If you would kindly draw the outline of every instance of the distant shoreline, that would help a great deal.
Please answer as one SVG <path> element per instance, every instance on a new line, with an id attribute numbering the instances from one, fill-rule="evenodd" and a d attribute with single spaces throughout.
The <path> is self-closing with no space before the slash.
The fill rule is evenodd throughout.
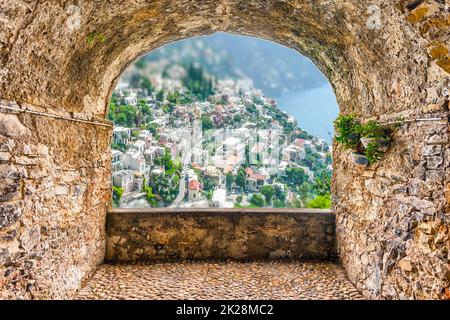
<path id="1" fill-rule="evenodd" d="M 333 122 L 339 113 L 339 107 L 331 87 L 328 83 L 316 88 L 302 91 L 290 91 L 278 97 L 274 98 L 279 109 L 286 112 L 294 117 L 298 122 L 299 127 L 305 130 L 310 134 L 322 138 L 331 144 L 333 131 Z"/>

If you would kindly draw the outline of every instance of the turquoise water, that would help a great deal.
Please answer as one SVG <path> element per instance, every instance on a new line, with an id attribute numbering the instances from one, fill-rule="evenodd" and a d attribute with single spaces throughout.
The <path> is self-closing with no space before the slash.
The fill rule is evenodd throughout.
<path id="1" fill-rule="evenodd" d="M 331 143 L 333 135 L 333 122 L 339 113 L 339 108 L 333 91 L 330 84 L 328 83 L 320 87 L 304 91 L 291 91 L 275 99 L 278 103 L 278 107 L 282 110 L 293 116 L 297 119 L 299 126 L 310 134 L 324 139 L 328 142 Z"/>

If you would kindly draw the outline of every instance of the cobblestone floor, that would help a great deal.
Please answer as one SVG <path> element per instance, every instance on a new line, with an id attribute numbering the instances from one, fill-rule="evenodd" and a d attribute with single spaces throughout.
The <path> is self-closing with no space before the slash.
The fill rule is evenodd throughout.
<path id="1" fill-rule="evenodd" d="M 200 262 L 120 265 L 101 265 L 92 278 L 86 282 L 76 298 L 81 299 L 228 299 L 359 299 L 363 298 L 347 278 L 339 265 L 328 263 L 272 262 L 254 262 L 246 263 L 230 262 L 224 263 Z"/>

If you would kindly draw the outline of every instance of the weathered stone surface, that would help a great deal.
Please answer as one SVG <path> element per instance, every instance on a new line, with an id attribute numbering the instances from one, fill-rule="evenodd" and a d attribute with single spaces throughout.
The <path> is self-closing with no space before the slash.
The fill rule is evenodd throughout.
<path id="1" fill-rule="evenodd" d="M 107 162 L 110 131 L 108 127 L 97 128 L 91 125 L 85 125 L 38 116 L 22 114 L 18 116 L 19 125 L 36 134 L 17 136 L 13 139 L 0 134 L 0 142 L 11 156 L 0 164 L 0 240 L 2 249 L 0 253 L 0 299 L 13 298 L 37 299 L 44 298 L 68 298 L 80 287 L 81 282 L 103 259 L 106 206 L 109 202 L 110 173 L 107 167 L 101 172 L 92 166 L 86 165 L 104 157 Z M 81 170 L 86 173 L 83 178 L 80 174 Z M 71 193 L 76 189 L 80 191 Z"/>
<path id="2" fill-rule="evenodd" d="M 297 262 L 279 261 L 232 262 L 207 262 L 190 261 L 182 263 L 165 263 L 121 265 L 108 264 L 100 266 L 92 278 L 88 280 L 75 298 L 80 300 L 93 299 L 115 299 L 170 300 L 174 299 L 191 300 L 219 299 L 224 300 L 234 299 L 243 300 L 323 300 L 358 300 L 364 298 L 346 277 L 340 266 L 332 263 Z"/>
<path id="3" fill-rule="evenodd" d="M 110 261 L 168 261 L 192 259 L 222 259 L 249 260 L 275 258 L 280 259 L 293 259 L 326 261 L 335 259 L 335 224 L 334 215 L 326 211 L 307 209 L 302 211 L 286 209 L 280 212 L 258 210 L 252 211 L 230 210 L 223 212 L 216 210 L 180 210 L 173 212 L 172 210 L 144 211 L 123 209 L 107 214 L 107 233 L 106 259 Z"/>
<path id="4" fill-rule="evenodd" d="M 31 133 L 29 129 L 22 125 L 17 116 L 12 114 L 8 114 L 0 113 L 0 134 L 11 137 L 16 137 L 16 138 L 24 136 L 29 136 Z"/>
<path id="5" fill-rule="evenodd" d="M 7 204 L 3 205 L 0 204 L 0 228 L 3 228 L 9 226 L 14 223 L 19 219 L 22 214 L 22 211 L 20 207 L 16 205 L 11 204 Z"/>
<path id="6" fill-rule="evenodd" d="M 310 57 L 332 82 L 342 113 L 354 112 L 361 120 L 374 119 L 385 121 L 434 117 L 442 120 L 403 123 L 396 131 L 393 145 L 381 162 L 369 168 L 370 175 L 352 165 L 349 155 L 338 146 L 334 145 L 334 171 L 333 196 L 339 256 L 349 277 L 367 296 L 379 298 L 441 298 L 449 294 L 449 185 L 450 181 L 448 107 L 450 80 L 449 31 L 448 6 L 447 1 L 353 0 L 346 1 L 278 0 L 259 1 L 217 0 L 174 1 L 77 1 L 75 5 L 48 1 L 2 0 L 0 8 L 0 97 L 5 105 L 92 119 L 105 118 L 108 98 L 121 72 L 137 57 L 168 42 L 187 37 L 225 31 L 262 37 L 292 47 Z M 14 261 L 16 269 L 0 264 L 0 274 L 9 274 L 0 283 L 0 297 L 21 298 L 70 297 L 80 280 L 103 258 L 105 205 L 108 201 L 109 172 L 107 168 L 94 168 L 98 160 L 108 163 L 109 129 L 37 116 L 0 114 L 0 152 L 11 152 L 11 158 L 0 164 L 0 177 L 11 167 L 28 179 L 21 221 L 24 227 L 13 237 L 9 230 L 0 230 L 0 237 L 8 238 L 13 243 L 34 224 L 42 227 L 41 238 L 34 250 L 42 265 L 24 263 L 32 257 Z M 67 185 L 71 187 L 86 183 L 86 191 L 73 198 L 56 186 Z M 102 34 L 107 40 L 90 45 L 85 39 L 94 32 Z M 81 176 L 62 182 L 59 174 L 69 170 L 79 171 Z M 407 256 L 414 267 L 412 271 L 403 271 L 398 262 Z M 17 259 L 12 246 L 3 261 Z M 240 247 L 233 247 L 232 252 L 239 254 Z M 33 155 L 33 146 L 42 151 Z M 26 143 L 32 153 L 24 152 Z M 26 277 L 24 270 L 32 270 Z"/>

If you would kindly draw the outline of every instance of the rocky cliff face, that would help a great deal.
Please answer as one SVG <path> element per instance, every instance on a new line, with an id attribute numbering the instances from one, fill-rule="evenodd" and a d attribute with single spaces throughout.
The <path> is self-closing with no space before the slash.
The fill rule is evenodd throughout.
<path id="1" fill-rule="evenodd" d="M 449 9 L 446 1 L 390 1 L 341 0 L 241 1 L 143 1 L 79 1 L 75 4 L 32 1 L 0 0 L 0 95 L 3 105 L 16 104 L 20 107 L 78 118 L 101 121 L 106 115 L 106 103 L 118 77 L 128 64 L 142 54 L 173 40 L 220 31 L 226 31 L 266 38 L 296 49 L 313 59 L 332 83 L 342 112 L 353 112 L 362 120 L 373 118 L 389 121 L 401 116 L 405 118 L 439 118 L 439 120 L 404 123 L 397 132 L 394 145 L 382 162 L 365 170 L 356 170 L 349 160 L 349 155 L 336 146 L 334 153 L 334 206 L 337 217 L 337 234 L 340 257 L 352 281 L 369 296 L 380 298 L 442 298 L 449 286 L 449 168 L 450 156 L 448 135 L 449 65 Z M 105 205 L 109 198 L 108 131 L 95 126 L 32 115 L 2 115 L 0 122 L 0 170 L 2 182 L 0 188 L 0 285 L 2 297 L 70 297 L 82 278 L 103 258 Z"/>

